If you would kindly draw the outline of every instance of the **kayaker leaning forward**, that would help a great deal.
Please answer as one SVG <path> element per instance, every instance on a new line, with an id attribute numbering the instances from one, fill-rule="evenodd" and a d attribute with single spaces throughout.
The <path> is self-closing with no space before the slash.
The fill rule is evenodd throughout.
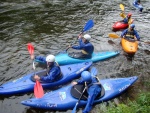
<path id="1" fill-rule="evenodd" d="M 94 52 L 94 47 L 90 42 L 91 36 L 89 34 L 85 34 L 82 38 L 82 35 L 79 35 L 78 39 L 79 45 L 73 45 L 72 47 L 70 44 L 68 48 L 72 48 L 78 50 L 82 50 L 79 52 L 74 52 L 69 54 L 70 57 L 77 58 L 82 58 L 80 59 L 84 58 L 82 59 L 87 58 L 91 58 L 92 56 L 93 50 Z"/>
<path id="2" fill-rule="evenodd" d="M 126 17 L 120 22 L 122 22 L 126 24 L 128 24 L 129 20 L 130 21 L 132 14 L 130 13 L 128 13 Z"/>
<path id="3" fill-rule="evenodd" d="M 139 36 L 137 31 L 135 29 L 134 31 L 135 25 L 133 24 L 131 24 L 128 29 L 126 29 L 122 32 L 121 37 L 122 38 L 124 38 L 130 41 L 140 41 L 140 36 Z"/>
<path id="4" fill-rule="evenodd" d="M 33 54 L 31 57 L 32 61 L 34 58 L 38 60 L 45 61 L 43 62 L 47 62 L 47 72 L 46 76 L 42 76 L 36 75 L 34 77 L 35 80 L 38 80 L 42 82 L 53 82 L 58 80 L 62 78 L 62 75 L 61 70 L 59 66 L 55 61 L 55 56 L 53 55 L 49 55 L 45 58 L 46 57 L 38 56 L 36 57 L 35 55 L 35 58 Z"/>
<path id="5" fill-rule="evenodd" d="M 91 110 L 95 99 L 101 91 L 101 87 L 100 84 L 95 84 L 99 82 L 99 81 L 96 77 L 92 77 L 90 72 L 86 71 L 83 71 L 81 74 L 81 78 L 83 79 L 81 79 L 76 82 L 72 82 L 73 85 L 80 84 L 85 84 L 86 89 L 88 93 L 88 97 L 86 106 L 82 112 L 83 113 L 89 113 Z"/>

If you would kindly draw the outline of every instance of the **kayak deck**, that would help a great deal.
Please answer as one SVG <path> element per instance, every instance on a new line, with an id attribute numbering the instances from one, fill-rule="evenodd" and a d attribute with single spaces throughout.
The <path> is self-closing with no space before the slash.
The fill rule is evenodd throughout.
<path id="1" fill-rule="evenodd" d="M 122 38 L 121 41 L 122 47 L 125 52 L 129 54 L 135 54 L 138 49 L 138 42 L 137 41 L 131 42 L 133 41 L 129 41 L 126 39 Z"/>

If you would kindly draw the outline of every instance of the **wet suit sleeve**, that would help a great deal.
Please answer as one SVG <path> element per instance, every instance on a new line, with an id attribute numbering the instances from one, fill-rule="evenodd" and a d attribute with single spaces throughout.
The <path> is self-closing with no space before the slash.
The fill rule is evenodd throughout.
<path id="1" fill-rule="evenodd" d="M 73 50 L 74 49 L 80 50 L 84 48 L 86 44 L 81 40 L 83 39 L 79 39 L 79 45 L 77 46 L 72 46 Z"/>
<path id="2" fill-rule="evenodd" d="M 138 33 L 136 33 L 138 32 L 134 30 L 134 33 L 138 41 L 140 41 L 140 37 Z"/>
<path id="3" fill-rule="evenodd" d="M 56 78 L 58 74 L 59 75 L 60 72 L 59 67 L 55 67 L 53 68 L 52 68 L 47 76 L 44 76 L 40 77 L 40 80 L 46 82 L 50 82 L 55 81 Z"/>
<path id="4" fill-rule="evenodd" d="M 134 2 L 137 6 L 140 2 L 139 0 L 134 0 Z"/>
<path id="5" fill-rule="evenodd" d="M 35 56 L 35 60 L 39 60 L 39 61 L 47 63 L 46 62 L 46 58 L 41 56 Z"/>
<path id="6" fill-rule="evenodd" d="M 127 24 L 129 20 L 127 17 L 127 15 L 123 20 L 123 22 Z"/>
<path id="7" fill-rule="evenodd" d="M 123 38 L 123 36 L 127 34 L 128 29 L 125 29 L 121 34 L 121 38 Z"/>
<path id="8" fill-rule="evenodd" d="M 83 84 L 86 83 L 82 80 L 78 80 L 77 83 L 79 84 Z"/>

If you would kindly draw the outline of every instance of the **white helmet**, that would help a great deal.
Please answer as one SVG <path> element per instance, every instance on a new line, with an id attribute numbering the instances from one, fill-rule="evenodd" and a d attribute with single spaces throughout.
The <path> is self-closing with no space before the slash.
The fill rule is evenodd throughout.
<path id="1" fill-rule="evenodd" d="M 49 62 L 55 62 L 55 56 L 53 55 L 49 55 L 46 57 L 46 61 Z"/>
<path id="2" fill-rule="evenodd" d="M 83 37 L 87 40 L 89 41 L 91 38 L 91 36 L 87 34 L 86 33 Z"/>

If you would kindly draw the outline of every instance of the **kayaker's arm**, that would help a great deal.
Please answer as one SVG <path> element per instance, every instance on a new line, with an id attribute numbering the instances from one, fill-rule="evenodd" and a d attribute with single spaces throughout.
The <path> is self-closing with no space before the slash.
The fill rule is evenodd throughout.
<path id="1" fill-rule="evenodd" d="M 73 49 L 82 50 L 80 49 L 84 48 L 86 44 L 82 42 L 82 41 L 81 37 L 79 40 L 79 45 L 75 46 L 72 46 Z"/>
<path id="2" fill-rule="evenodd" d="M 57 74 L 58 76 L 60 72 L 58 68 L 57 70 L 57 67 L 56 67 L 52 69 L 50 73 L 47 74 L 47 76 L 44 76 L 40 77 L 41 82 L 42 81 L 49 82 L 55 81 Z"/>
<path id="3" fill-rule="evenodd" d="M 128 29 L 125 29 L 121 34 L 121 36 L 119 37 L 124 38 L 125 34 L 126 35 L 128 31 Z"/>
<path id="4" fill-rule="evenodd" d="M 84 81 L 82 80 L 78 80 L 73 82 L 72 81 L 72 85 L 80 84 L 84 84 Z"/>
<path id="5" fill-rule="evenodd" d="M 46 58 L 42 56 L 35 56 L 35 60 L 39 60 L 39 61 L 47 63 L 46 62 Z"/>
<path id="6" fill-rule="evenodd" d="M 135 36 L 133 36 L 137 39 L 136 40 L 140 41 L 140 37 L 138 33 L 136 33 L 138 32 L 134 30 L 134 32 Z"/>

